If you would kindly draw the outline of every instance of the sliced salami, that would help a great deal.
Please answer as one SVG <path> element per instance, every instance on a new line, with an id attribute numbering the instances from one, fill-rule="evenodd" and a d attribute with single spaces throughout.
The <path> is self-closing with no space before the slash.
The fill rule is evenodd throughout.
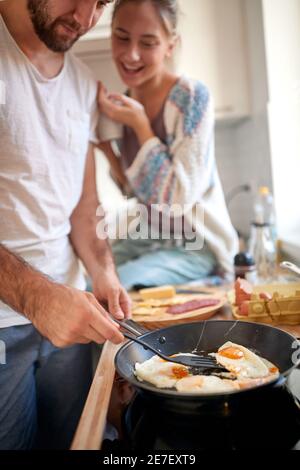
<path id="1" fill-rule="evenodd" d="M 172 314 L 181 314 L 200 309 L 215 306 L 221 301 L 217 299 L 194 299 L 183 304 L 177 305 L 172 306 L 167 309 L 167 313 Z"/>

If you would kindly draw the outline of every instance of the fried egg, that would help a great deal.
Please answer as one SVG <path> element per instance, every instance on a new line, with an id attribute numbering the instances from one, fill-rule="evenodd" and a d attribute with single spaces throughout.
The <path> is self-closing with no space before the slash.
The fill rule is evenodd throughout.
<path id="1" fill-rule="evenodd" d="M 222 372 L 219 376 L 213 375 L 193 375 L 188 367 L 178 364 L 166 361 L 155 355 L 143 363 L 136 363 L 135 368 L 135 375 L 139 381 L 145 381 L 161 389 L 174 389 L 182 393 L 206 394 L 221 393 L 243 390 L 265 384 L 275 379 L 279 376 L 279 372 L 278 368 L 268 361 L 260 357 L 244 347 L 235 343 L 227 342 L 219 349 L 217 353 L 210 354 L 215 357 L 217 362 L 229 371 L 227 374 Z M 195 355 L 184 353 L 188 356 Z"/>
<path id="2" fill-rule="evenodd" d="M 176 385 L 177 390 L 182 393 L 196 393 L 209 394 L 227 392 L 235 391 L 239 390 L 239 385 L 237 381 L 228 380 L 224 380 L 220 378 L 213 376 L 199 376 L 192 376 L 184 378 L 178 381 Z"/>
<path id="3" fill-rule="evenodd" d="M 236 375 L 238 379 L 248 379 L 246 378 L 254 379 L 267 377 L 270 373 L 269 368 L 261 358 L 243 346 L 233 343 L 227 342 L 220 348 L 217 353 L 211 354 L 216 358 L 217 362 L 228 370 Z"/>
<path id="4" fill-rule="evenodd" d="M 136 363 L 135 368 L 135 374 L 139 381 L 146 381 L 154 385 L 159 388 L 172 388 L 176 386 L 177 381 L 190 375 L 188 368 L 179 364 L 174 363 L 165 361 L 158 356 L 154 356 L 146 361 L 142 363 Z"/>

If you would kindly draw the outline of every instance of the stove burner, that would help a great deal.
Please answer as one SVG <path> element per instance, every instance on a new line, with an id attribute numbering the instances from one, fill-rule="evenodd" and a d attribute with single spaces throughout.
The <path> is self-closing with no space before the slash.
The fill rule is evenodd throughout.
<path id="1" fill-rule="evenodd" d="M 217 401 L 211 400 L 201 402 L 188 408 L 180 409 L 175 399 L 173 408 L 171 402 L 165 407 L 162 402 L 150 398 L 142 393 L 138 393 L 128 406 L 123 418 L 124 440 L 111 443 L 104 442 L 103 450 L 125 450 L 139 453 L 160 450 L 182 450 L 197 451 L 214 449 L 227 450 L 262 449 L 269 449 L 286 450 L 295 448 L 300 449 L 300 402 L 290 391 L 287 386 L 273 387 L 266 393 L 260 392 L 250 399 L 249 397 Z"/>

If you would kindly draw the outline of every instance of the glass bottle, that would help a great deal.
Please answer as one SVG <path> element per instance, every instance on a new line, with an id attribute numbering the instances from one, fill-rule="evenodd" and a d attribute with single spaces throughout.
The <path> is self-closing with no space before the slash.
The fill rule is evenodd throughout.
<path id="1" fill-rule="evenodd" d="M 251 233 L 249 245 L 249 252 L 255 261 L 257 272 L 257 277 L 259 282 L 271 282 L 274 280 L 276 273 L 276 268 L 277 254 L 276 245 L 274 242 L 270 224 L 265 224 L 253 223 L 251 229 Z"/>
<path id="2" fill-rule="evenodd" d="M 254 223 L 259 224 L 264 224 L 270 226 L 271 235 L 276 246 L 277 238 L 276 221 L 274 200 L 273 196 L 270 190 L 267 186 L 263 186 L 259 188 L 258 192 L 254 201 L 254 215 L 253 219 Z"/>
<path id="3" fill-rule="evenodd" d="M 277 239 L 275 213 L 274 200 L 272 195 L 268 187 L 264 186 L 259 188 L 257 195 L 254 202 L 254 214 L 249 243 L 249 253 L 253 258 L 256 265 L 258 282 L 271 282 L 276 278 L 277 256 Z"/>

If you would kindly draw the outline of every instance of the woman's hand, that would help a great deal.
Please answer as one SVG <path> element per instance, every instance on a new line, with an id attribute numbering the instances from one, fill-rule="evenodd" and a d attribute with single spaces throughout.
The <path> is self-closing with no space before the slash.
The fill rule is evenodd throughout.
<path id="1" fill-rule="evenodd" d="M 133 99 L 121 94 L 108 94 L 101 83 L 99 85 L 98 98 L 98 102 L 101 113 L 102 112 L 108 117 L 114 121 L 115 121 L 132 128 L 136 133 L 142 146 L 146 141 L 154 136 L 148 117 L 142 104 Z"/>

